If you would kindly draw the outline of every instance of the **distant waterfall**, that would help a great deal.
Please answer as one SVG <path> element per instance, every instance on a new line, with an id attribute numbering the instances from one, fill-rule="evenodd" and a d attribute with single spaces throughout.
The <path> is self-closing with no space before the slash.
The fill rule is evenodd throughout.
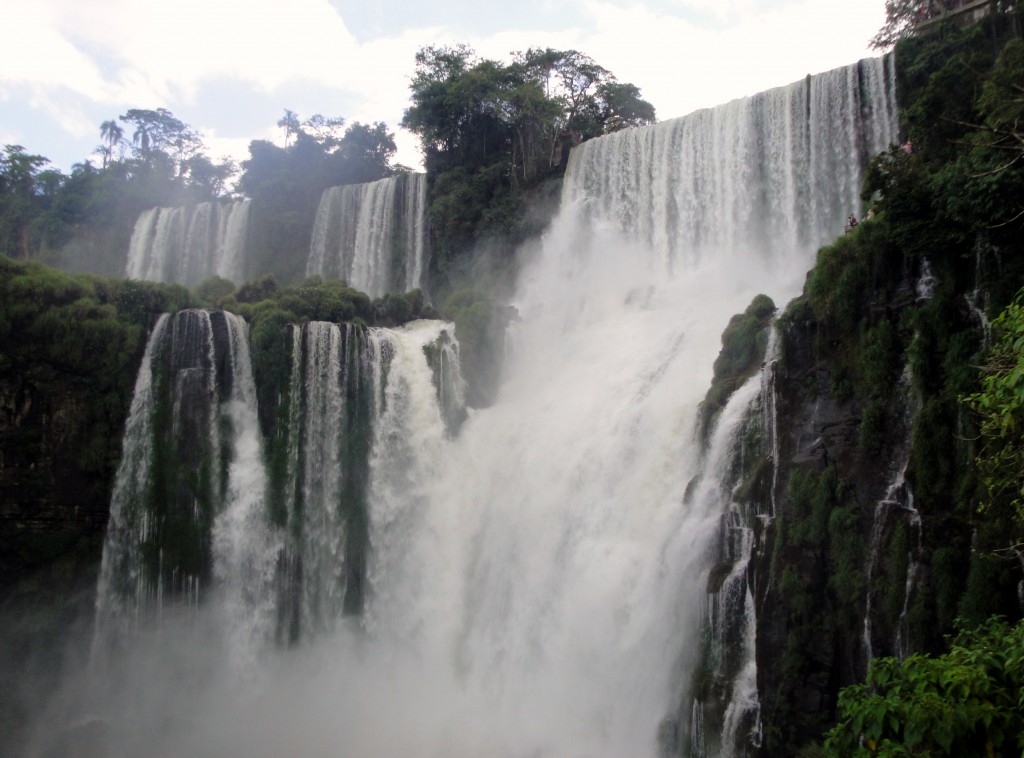
<path id="1" fill-rule="evenodd" d="M 426 174 L 404 173 L 374 182 L 328 188 L 322 195 L 315 221 L 306 275 L 346 280 L 350 286 L 375 297 L 390 293 L 399 293 L 422 287 L 427 260 L 425 222 Z"/>
<path id="2" fill-rule="evenodd" d="M 204 279 L 215 275 L 239 284 L 245 279 L 245 250 L 250 200 L 242 200 L 229 203 L 207 202 L 191 206 L 149 209 L 141 214 L 135 224 L 129 248 L 126 276 L 131 279 L 178 283 L 191 287 Z"/>

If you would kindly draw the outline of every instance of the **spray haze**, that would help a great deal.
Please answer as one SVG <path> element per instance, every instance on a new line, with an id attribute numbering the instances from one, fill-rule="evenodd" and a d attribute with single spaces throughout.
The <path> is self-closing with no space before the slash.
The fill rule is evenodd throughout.
<path id="1" fill-rule="evenodd" d="M 232 653 L 238 638 L 225 633 L 231 594 L 245 588 L 241 629 L 258 629 L 262 603 L 271 603 L 259 569 L 276 533 L 266 524 L 255 543 L 246 523 L 263 486 L 253 450 L 241 438 L 236 445 L 235 505 L 221 510 L 213 564 L 257 569 L 236 580 L 240 569 L 221 570 L 217 588 L 196 608 L 174 605 L 161 620 L 148 616 L 124 653 L 85 673 L 58 701 L 47 723 L 62 725 L 63 740 L 88 719 L 99 726 L 102 748 L 91 755 L 656 756 L 659 726 L 691 675 L 699 646 L 706 581 L 723 511 L 729 505 L 711 484 L 686 499 L 687 483 L 712 482 L 721 457 L 703 452 L 694 429 L 725 324 L 760 292 L 782 303 L 795 294 L 815 252 L 856 208 L 857 189 L 867 157 L 893 139 L 891 64 L 873 60 L 660 125 L 595 139 L 573 151 L 563 193 L 562 209 L 543 237 L 540 253 L 522 271 L 513 301 L 522 317 L 511 333 L 505 374 L 494 405 L 471 412 L 455 434 L 425 347 L 436 344 L 444 328 L 437 321 L 374 332 L 373 431 L 368 450 L 366 599 L 360 615 L 344 615 L 344 602 L 319 606 L 334 622 L 313 624 L 296 646 L 254 648 L 240 666 Z M 345 402 L 325 396 L 318 418 L 304 417 L 305 446 L 316 448 L 336 425 L 330 418 Z M 722 450 L 756 396 L 756 380 L 724 412 L 714 437 Z M 337 325 L 305 326 L 306 370 L 293 362 L 293 377 L 307 371 L 303 393 L 315 391 L 308 377 L 313 343 L 328 355 Z M 312 567 L 328 560 L 292 532 L 283 539 Z M 232 422 L 232 434 L 244 434 L 249 410 Z M 302 496 L 313 503 L 328 485 Z M 314 412 L 311 399 L 295 413 Z"/>

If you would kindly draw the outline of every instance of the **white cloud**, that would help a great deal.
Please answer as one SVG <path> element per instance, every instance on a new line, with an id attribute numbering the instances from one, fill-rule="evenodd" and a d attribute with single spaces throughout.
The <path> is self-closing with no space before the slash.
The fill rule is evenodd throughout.
<path id="1" fill-rule="evenodd" d="M 76 137 L 97 132 L 82 104 L 103 105 L 105 113 L 132 107 L 167 107 L 196 128 L 211 134 L 225 131 L 215 115 L 199 110 L 199 95 L 204 84 L 232 81 L 232 86 L 279 98 L 282 108 L 294 101 L 289 93 L 298 85 L 305 98 L 324 97 L 319 112 L 342 114 L 350 121 L 386 121 L 398 134 L 402 162 L 419 162 L 412 137 L 397 130 L 407 101 L 416 50 L 426 44 L 468 43 L 482 55 L 508 61 L 510 52 L 538 46 L 581 49 L 625 81 L 636 83 L 665 119 L 774 86 L 781 86 L 811 73 L 848 63 L 865 54 L 867 40 L 883 22 L 884 4 L 833 0 L 570 0 L 572 27 L 510 31 L 473 37 L 455 36 L 447 26 L 402 30 L 399 18 L 393 34 L 359 43 L 328 0 L 294 0 L 286 5 L 273 0 L 104 0 L 103 4 L 81 0 L 0 0 L 0 6 L 17 2 L 21 33 L 8 36 L 0 50 L 0 98 L 6 110 L 32 108 L 35 119 L 47 119 Z M 253 114 L 248 135 L 233 127 L 232 145 L 267 136 L 266 113 Z"/>

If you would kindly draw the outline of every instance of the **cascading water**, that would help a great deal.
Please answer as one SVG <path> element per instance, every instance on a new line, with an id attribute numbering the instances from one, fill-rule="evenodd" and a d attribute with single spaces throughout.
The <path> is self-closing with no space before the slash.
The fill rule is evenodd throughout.
<path id="1" fill-rule="evenodd" d="M 194 206 L 149 209 L 141 214 L 136 222 L 130 242 L 126 271 L 127 278 L 183 284 L 190 287 L 213 275 L 238 283 L 245 279 L 245 250 L 250 200 L 241 200 L 230 203 L 201 203 Z"/>
<path id="2" fill-rule="evenodd" d="M 315 220 L 306 274 L 347 281 L 349 285 L 374 297 L 395 292 L 399 293 L 422 287 L 424 270 L 427 263 L 425 221 L 426 174 L 408 172 L 370 183 L 327 188 L 322 195 Z"/>
<path id="3" fill-rule="evenodd" d="M 233 528 L 216 529 L 213 580 L 230 584 L 233 573 L 215 568 L 222 556 L 238 555 L 233 565 L 252 566 L 242 629 L 263 629 L 267 557 L 274 554 L 274 535 L 284 531 L 274 584 L 279 640 L 301 642 L 293 651 L 265 649 L 242 679 L 218 672 L 225 635 L 177 654 L 155 645 L 144 670 L 150 700 L 125 705 L 145 731 L 145 752 L 200 755 L 609 756 L 656 756 L 660 726 L 698 662 L 709 576 L 729 499 L 718 486 L 684 497 L 690 481 L 716 482 L 717 454 L 702 454 L 694 429 L 724 324 L 762 291 L 781 303 L 797 292 L 817 246 L 835 236 L 856 204 L 861 168 L 894 137 L 891 64 L 878 59 L 677 120 L 593 140 L 572 151 L 560 213 L 545 236 L 540 256 L 524 270 L 514 302 L 521 315 L 496 404 L 469 414 L 437 397 L 461 397 L 450 339 L 437 324 L 415 324 L 393 331 L 314 323 L 293 331 L 290 380 L 281 413 L 287 507 L 274 528 L 236 553 L 227 548 Z M 726 728 L 738 733 L 756 721 L 756 690 L 744 662 Z M 318 517 L 316 509 L 342 501 L 356 453 L 348 444 L 365 445 L 363 500 Z M 722 419 L 745 418 L 759 387 L 755 380 L 728 405 Z M 733 447 L 736 425 L 724 420 L 718 425 L 722 449 Z M 130 755 L 137 738 L 105 752 Z M 356 424 L 335 446 L 338 426 Z"/>
<path id="4" fill-rule="evenodd" d="M 703 503 L 722 514 L 716 551 L 717 564 L 711 572 L 702 622 L 707 672 L 699 692 L 693 695 L 689 728 L 689 754 L 695 756 L 745 754 L 746 748 L 760 745 L 760 713 L 756 674 L 756 618 L 748 571 L 755 540 L 754 522 L 760 514 L 748 513 L 746 505 L 736 500 L 734 493 L 744 469 L 762 459 L 764 451 L 774 449 L 774 419 L 768 416 L 763 375 L 754 375 L 733 395 L 717 422 L 701 472 L 688 492 L 688 503 Z M 686 725 L 677 725 L 674 741 L 684 740 Z M 774 361 L 774 339 L 766 361 Z M 704 698 L 713 699 L 713 707 L 707 709 Z"/>
<path id="5" fill-rule="evenodd" d="M 151 336 L 137 381 L 112 500 L 97 597 L 97 639 L 124 634 L 153 608 L 159 613 L 164 603 L 183 598 L 195 605 L 212 578 L 215 563 L 234 589 L 254 598 L 262 593 L 249 585 L 266 577 L 265 560 L 251 554 L 254 549 L 266 554 L 270 546 L 254 547 L 267 540 L 261 527 L 264 470 L 244 321 L 232 314 L 192 310 L 161 318 Z"/>

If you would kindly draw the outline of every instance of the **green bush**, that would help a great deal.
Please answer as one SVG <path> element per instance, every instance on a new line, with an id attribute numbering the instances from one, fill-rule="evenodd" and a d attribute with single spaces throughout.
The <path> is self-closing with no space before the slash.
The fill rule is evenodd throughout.
<path id="1" fill-rule="evenodd" d="M 885 657 L 871 662 L 866 683 L 844 687 L 839 696 L 839 722 L 828 734 L 824 747 L 830 756 L 965 756 L 1020 755 L 1024 745 L 1024 701 L 1020 698 L 1024 687 L 1024 622 L 1012 626 L 1002 619 L 994 618 L 978 628 L 961 630 L 952 643 L 949 653 L 936 657 L 913 655 L 902 661 Z"/>

